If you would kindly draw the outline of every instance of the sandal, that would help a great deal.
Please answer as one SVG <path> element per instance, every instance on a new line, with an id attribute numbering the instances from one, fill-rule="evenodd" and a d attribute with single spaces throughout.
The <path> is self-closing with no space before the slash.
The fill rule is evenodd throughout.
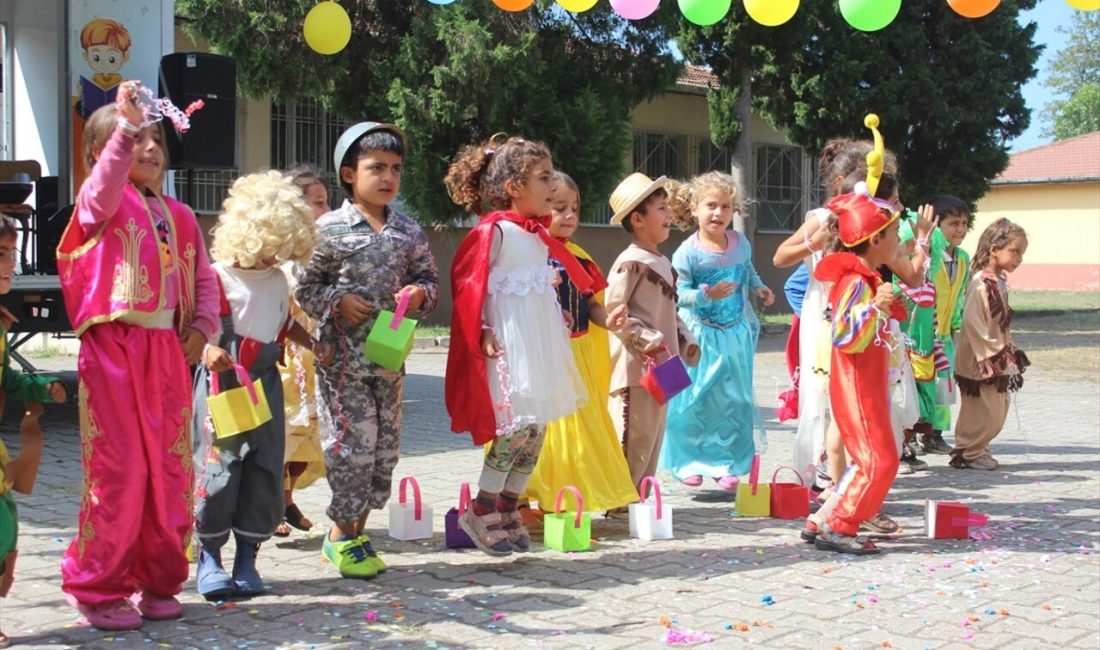
<path id="1" fill-rule="evenodd" d="M 861 523 L 860 529 L 869 531 L 873 533 L 887 535 L 896 533 L 900 531 L 900 527 L 893 519 L 880 512 L 873 517 Z"/>
<path id="2" fill-rule="evenodd" d="M 804 528 L 800 533 L 800 538 L 807 543 L 814 543 L 820 532 L 824 520 L 815 513 L 811 513 L 807 518 Z"/>
<path id="3" fill-rule="evenodd" d="M 629 520 L 629 509 L 624 506 L 622 507 L 616 508 L 609 510 L 604 513 L 605 518 L 623 521 Z"/>
<path id="4" fill-rule="evenodd" d="M 514 550 L 509 540 L 510 534 L 502 529 L 502 517 L 500 512 L 490 512 L 480 516 L 474 514 L 473 508 L 469 508 L 459 519 L 459 524 L 462 530 L 466 532 L 477 548 L 492 556 L 509 556 Z"/>
<path id="5" fill-rule="evenodd" d="M 829 528 L 827 524 L 822 524 L 814 542 L 816 549 L 856 555 L 864 555 L 877 554 L 881 551 L 873 542 L 860 537 L 843 535 Z"/>
<path id="6" fill-rule="evenodd" d="M 303 514 L 296 504 L 293 503 L 286 506 L 284 513 L 285 521 L 296 529 L 303 531 L 308 531 L 314 526 L 312 522 L 305 518 Z"/>
<path id="7" fill-rule="evenodd" d="M 503 521 L 502 530 L 508 534 L 508 538 L 513 550 L 519 552 L 527 552 L 530 548 L 531 539 L 530 534 L 523 520 L 523 516 L 517 511 L 500 512 Z"/>
<path id="8" fill-rule="evenodd" d="M 276 528 L 272 534 L 277 537 L 288 537 L 291 533 L 291 529 L 289 525 L 286 521 L 283 521 L 278 524 Z"/>

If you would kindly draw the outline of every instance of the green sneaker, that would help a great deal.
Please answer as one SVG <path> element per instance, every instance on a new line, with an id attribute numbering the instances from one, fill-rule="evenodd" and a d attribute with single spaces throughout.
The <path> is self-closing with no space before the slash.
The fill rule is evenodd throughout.
<path id="1" fill-rule="evenodd" d="M 376 574 L 385 572 L 388 567 L 373 548 L 368 535 L 364 532 L 359 535 L 355 541 L 359 542 L 366 554 L 368 562 L 375 570 Z"/>
<path id="2" fill-rule="evenodd" d="M 332 542 L 326 534 L 322 549 L 323 556 L 333 564 L 344 578 L 360 578 L 365 579 L 375 577 L 378 572 L 359 539 L 349 539 L 342 537 L 340 541 Z"/>

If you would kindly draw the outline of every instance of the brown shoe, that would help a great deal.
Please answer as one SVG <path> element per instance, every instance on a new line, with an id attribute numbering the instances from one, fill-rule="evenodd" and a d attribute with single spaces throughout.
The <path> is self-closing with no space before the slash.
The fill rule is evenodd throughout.
<path id="1" fill-rule="evenodd" d="M 996 469 L 999 467 L 999 463 L 990 456 L 983 456 L 978 458 L 970 460 L 964 460 L 964 464 L 967 468 L 974 469 L 991 471 Z"/>
<path id="2" fill-rule="evenodd" d="M 880 512 L 873 517 L 861 523 L 860 528 L 876 534 L 887 535 L 894 534 L 900 531 L 900 526 L 891 518 Z"/>

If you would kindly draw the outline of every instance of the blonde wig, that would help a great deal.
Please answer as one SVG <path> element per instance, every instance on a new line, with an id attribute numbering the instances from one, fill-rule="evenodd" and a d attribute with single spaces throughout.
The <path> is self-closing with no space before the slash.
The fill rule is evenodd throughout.
<path id="1" fill-rule="evenodd" d="M 279 262 L 290 261 L 304 263 L 308 261 L 319 239 L 314 223 L 313 212 L 305 202 L 301 191 L 290 178 L 276 171 L 264 171 L 238 178 L 232 185 L 213 233 L 213 242 L 210 253 L 213 259 L 224 264 L 235 264 L 243 268 L 252 268 L 265 259 L 274 258 Z"/>
<path id="2" fill-rule="evenodd" d="M 712 171 L 697 176 L 684 183 L 669 184 L 670 195 L 669 207 L 673 217 L 673 223 L 678 227 L 685 230 L 697 224 L 693 211 L 704 194 L 715 189 L 728 194 L 731 200 L 733 211 L 736 212 L 742 209 L 744 194 L 737 179 L 732 175 L 716 171 Z"/>

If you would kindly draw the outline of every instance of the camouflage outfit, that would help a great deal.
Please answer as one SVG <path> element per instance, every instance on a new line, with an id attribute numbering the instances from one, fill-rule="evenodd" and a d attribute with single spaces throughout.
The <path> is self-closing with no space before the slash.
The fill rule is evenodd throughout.
<path id="1" fill-rule="evenodd" d="M 318 412 L 328 480 L 333 496 L 326 515 L 339 524 L 356 522 L 363 512 L 383 507 L 390 496 L 392 473 L 398 459 L 401 418 L 403 371 L 393 372 L 365 360 L 362 347 L 380 309 L 395 310 L 394 295 L 405 286 L 413 283 L 425 291 L 425 300 L 419 312 L 409 315 L 417 319 L 431 312 L 437 303 L 439 275 L 426 235 L 413 220 L 387 206 L 386 225 L 377 233 L 348 200 L 340 208 L 321 217 L 316 224 L 323 240 L 304 270 L 294 297 L 308 314 L 319 321 L 319 338 L 334 345 L 336 353 L 332 366 L 317 366 Z M 373 311 L 369 318 L 352 328 L 336 311 L 340 298 L 349 292 L 369 300 Z"/>

